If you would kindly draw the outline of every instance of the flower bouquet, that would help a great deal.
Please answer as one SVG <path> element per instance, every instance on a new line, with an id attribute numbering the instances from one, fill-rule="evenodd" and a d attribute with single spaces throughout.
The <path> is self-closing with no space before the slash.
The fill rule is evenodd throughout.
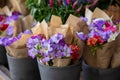
<path id="1" fill-rule="evenodd" d="M 52 15 L 51 19 L 49 24 L 48 25 L 44 19 L 41 23 L 38 22 L 36 26 L 31 29 L 33 33 L 34 36 L 32 36 L 28 39 L 27 44 L 28 51 L 28 55 L 32 57 L 32 58 L 36 58 L 37 57 L 39 69 L 41 77 L 42 80 L 52 80 L 54 79 L 59 80 L 63 80 L 67 79 L 71 80 L 76 79 L 74 80 L 79 80 L 80 76 L 81 64 L 81 54 L 79 52 L 80 48 L 75 44 L 75 40 L 71 31 L 70 26 L 69 24 L 62 25 L 60 17 L 59 17 Z M 54 23 L 56 24 L 53 24 Z M 61 25 L 58 25 L 59 24 Z"/>
<path id="2" fill-rule="evenodd" d="M 18 19 L 18 17 L 19 13 L 17 12 L 12 12 L 12 14 L 7 6 L 6 6 L 0 9 L 0 40 L 1 38 L 1 37 L 6 36 L 7 31 L 9 26 L 10 26 L 10 22 L 11 22 Z M 4 45 L 1 45 L 1 41 L 0 43 L 0 63 L 5 66 L 8 67 L 8 64 L 6 56 L 6 51 Z M 11 19 L 10 20 L 10 18 L 11 18 Z"/>
<path id="3" fill-rule="evenodd" d="M 84 41 L 85 44 L 83 56 L 85 62 L 83 64 L 83 76 L 85 80 L 93 79 L 96 80 L 99 78 L 101 80 L 112 80 L 116 79 L 116 80 L 120 79 L 120 77 L 118 75 L 120 72 L 117 70 L 119 70 L 119 66 L 115 65 L 117 66 L 113 68 L 112 64 L 116 63 L 117 62 L 113 62 L 113 57 L 116 53 L 117 48 L 117 44 L 119 37 L 119 31 L 116 25 L 114 25 L 109 17 L 101 10 L 97 8 L 96 8 L 94 12 L 93 12 L 91 17 L 89 14 L 88 25 L 89 33 L 87 34 L 82 33 L 84 32 L 77 32 L 76 34 L 80 40 Z M 99 12 L 102 15 L 98 15 Z M 113 73 L 116 73 L 114 76 Z M 96 74 L 94 77 L 93 74 Z"/>
<path id="4" fill-rule="evenodd" d="M 34 59 L 34 60 L 29 57 L 28 58 L 26 46 L 27 39 L 33 34 L 27 29 L 30 29 L 32 25 L 33 21 L 33 19 L 30 15 L 24 16 L 22 15 L 18 12 L 12 12 L 14 13 L 10 13 L 10 15 L 6 17 L 5 23 L 9 24 L 6 30 L 5 29 L 5 34 L 0 37 L 0 44 L 6 47 L 7 53 L 8 62 L 10 71 L 10 73 L 12 80 L 35 80 L 33 79 L 37 80 L 41 80 L 40 79 L 37 63 L 37 60 Z M 32 72 L 34 73 L 31 73 Z"/>

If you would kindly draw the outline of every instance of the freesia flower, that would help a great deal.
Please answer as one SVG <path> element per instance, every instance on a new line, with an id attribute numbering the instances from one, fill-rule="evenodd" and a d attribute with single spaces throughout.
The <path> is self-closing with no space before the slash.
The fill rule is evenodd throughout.
<path id="1" fill-rule="evenodd" d="M 48 61 L 53 60 L 57 58 L 62 58 L 60 59 L 65 58 L 70 58 L 71 56 L 72 50 L 70 46 L 69 48 L 69 45 L 64 42 L 64 38 L 63 35 L 58 33 L 59 34 L 56 34 L 52 36 L 48 39 L 47 40 L 42 37 L 44 36 L 40 35 L 38 36 L 40 37 L 36 36 L 32 36 L 32 37 L 28 39 L 27 45 L 29 57 L 30 55 L 33 59 L 34 58 L 37 56 L 41 56 L 40 58 L 43 63 L 50 62 Z"/>
<path id="2" fill-rule="evenodd" d="M 86 40 L 87 38 L 87 36 L 82 32 L 76 32 L 77 37 L 82 40 Z"/>
<path id="3" fill-rule="evenodd" d="M 49 0 L 49 4 L 51 8 L 52 6 L 53 8 L 54 4 L 53 0 Z"/>
<path id="4" fill-rule="evenodd" d="M 67 4 L 69 5 L 71 2 L 71 0 L 66 0 Z"/>
<path id="5" fill-rule="evenodd" d="M 75 8 L 77 6 L 78 2 L 78 0 L 77 0 L 73 3 L 72 8 Z"/>

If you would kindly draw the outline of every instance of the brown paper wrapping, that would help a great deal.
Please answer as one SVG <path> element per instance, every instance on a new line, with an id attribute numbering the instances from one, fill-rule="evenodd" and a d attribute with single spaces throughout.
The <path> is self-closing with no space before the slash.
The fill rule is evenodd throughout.
<path id="1" fill-rule="evenodd" d="M 92 55 L 89 49 L 87 51 L 87 47 L 85 47 L 83 57 L 84 55 L 84 58 L 87 64 L 93 67 L 105 69 L 108 68 L 110 68 L 111 64 L 110 66 L 112 58 L 116 50 L 115 47 L 116 49 L 116 43 L 117 43 L 115 39 L 114 41 L 107 43 L 103 45 L 103 49 L 97 49 L 95 55 Z M 92 12 L 88 9 L 86 9 L 86 15 L 85 15 L 88 19 L 88 25 L 90 23 L 92 19 L 97 18 L 102 18 L 106 20 L 110 20 L 112 22 L 110 17 L 103 11 L 98 8 L 97 8 L 93 11 L 95 12 Z"/>
<path id="2" fill-rule="evenodd" d="M 30 31 L 33 21 L 33 19 L 31 15 L 29 15 L 25 16 L 22 20 L 23 22 L 23 26 L 24 30 L 29 29 Z"/>
<path id="3" fill-rule="evenodd" d="M 99 68 L 103 68 L 103 69 L 111 67 L 110 66 L 111 60 L 113 55 L 115 52 L 115 41 L 113 41 L 108 43 L 107 43 L 103 45 L 103 49 L 98 49 L 96 52 L 97 61 L 96 59 L 97 66 Z"/>
<path id="4" fill-rule="evenodd" d="M 62 21 L 60 17 L 53 15 L 52 16 L 50 22 L 51 27 L 57 28 L 55 27 L 60 27 L 61 24 L 62 26 Z"/>
<path id="5" fill-rule="evenodd" d="M 114 52 L 114 54 L 111 61 L 111 67 L 113 68 L 120 67 L 120 32 L 116 39 L 116 45 L 115 43 L 116 46 Z"/>
<path id="6" fill-rule="evenodd" d="M 89 32 L 87 24 L 79 18 L 75 16 L 70 14 L 70 15 L 67 20 L 66 23 L 69 24 L 70 24 L 70 28 L 73 36 L 74 36 L 74 37 L 73 41 L 74 39 L 77 40 L 76 43 L 80 48 L 80 58 L 81 58 L 83 51 L 84 46 L 84 42 L 78 39 L 76 35 L 76 32 L 84 32 L 86 34 L 90 33 Z"/>
<path id="7" fill-rule="evenodd" d="M 25 5 L 25 1 L 27 0 L 10 0 L 11 3 L 13 8 L 12 9 L 13 11 L 17 11 L 24 15 L 27 15 L 28 13 L 28 11 Z"/>
<path id="8" fill-rule="evenodd" d="M 31 30 L 34 35 L 43 34 L 42 26 L 41 23 L 38 22 L 32 29 L 31 27 Z"/>
<path id="9" fill-rule="evenodd" d="M 64 67 L 69 65 L 71 61 L 71 59 L 62 59 L 56 58 L 58 59 L 54 59 L 53 64 L 53 66 L 60 67 Z"/>
<path id="10" fill-rule="evenodd" d="M 18 49 L 23 48 L 27 47 L 26 46 L 26 45 L 28 38 L 29 38 L 33 35 L 31 34 L 22 34 L 21 38 L 17 41 L 11 44 L 11 47 L 14 48 Z"/>
<path id="11" fill-rule="evenodd" d="M 49 38 L 48 27 L 48 25 L 46 21 L 44 20 L 41 22 L 42 28 L 43 33 L 47 40 Z"/>
<path id="12" fill-rule="evenodd" d="M 7 7 L 9 6 L 4 6 L 6 7 L 0 8 L 0 15 L 4 15 L 9 16 L 11 15 L 11 12 L 9 8 Z"/>
<path id="13" fill-rule="evenodd" d="M 9 46 L 6 47 L 8 54 L 12 56 L 17 58 L 21 58 L 28 57 L 28 54 L 26 46 L 27 40 L 28 38 L 32 36 L 33 35 L 27 34 L 22 34 L 21 38 L 17 41 L 13 43 Z"/>
<path id="14" fill-rule="evenodd" d="M 96 67 L 96 61 L 97 63 L 96 59 L 97 61 L 96 57 L 97 59 L 96 54 L 94 55 L 91 54 L 90 47 L 89 48 L 86 44 L 84 47 L 83 58 L 86 64 L 87 63 L 89 66 Z"/>
<path id="15" fill-rule="evenodd" d="M 13 48 L 10 46 L 8 47 L 6 47 L 6 49 L 9 55 L 14 57 L 17 58 L 23 58 L 28 57 L 28 55 L 27 48 L 23 48 L 19 49 Z"/>
<path id="16" fill-rule="evenodd" d="M 13 37 L 16 37 L 19 33 L 23 31 L 23 26 L 22 19 L 21 18 L 17 19 L 19 20 L 13 21 L 9 24 L 14 27 Z"/>

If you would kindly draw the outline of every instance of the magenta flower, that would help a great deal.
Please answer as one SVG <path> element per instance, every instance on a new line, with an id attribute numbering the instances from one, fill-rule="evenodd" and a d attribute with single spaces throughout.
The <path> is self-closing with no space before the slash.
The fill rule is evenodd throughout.
<path id="1" fill-rule="evenodd" d="M 75 13 L 78 14 L 80 11 L 82 7 L 82 4 L 76 11 Z"/>
<path id="2" fill-rule="evenodd" d="M 78 2 L 78 0 L 77 0 L 73 3 L 72 8 L 75 8 L 77 6 Z"/>
<path id="3" fill-rule="evenodd" d="M 58 4 L 61 5 L 62 5 L 62 0 L 58 0 Z"/>
<path id="4" fill-rule="evenodd" d="M 66 0 L 68 5 L 69 4 L 71 3 L 71 0 Z"/>
<path id="5" fill-rule="evenodd" d="M 49 0 L 49 4 L 51 8 L 52 6 L 53 8 L 54 4 L 53 0 Z"/>

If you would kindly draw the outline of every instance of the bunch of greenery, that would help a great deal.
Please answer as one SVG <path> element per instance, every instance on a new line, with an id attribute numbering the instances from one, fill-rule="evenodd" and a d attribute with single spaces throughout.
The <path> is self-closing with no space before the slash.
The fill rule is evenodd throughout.
<path id="1" fill-rule="evenodd" d="M 91 0 L 27 0 L 26 4 L 28 8 L 29 10 L 30 8 L 30 12 L 33 17 L 38 21 L 42 21 L 44 19 L 47 21 L 49 21 L 50 18 L 53 14 L 61 17 L 63 22 L 64 24 L 67 18 L 68 18 L 69 14 L 72 14 L 79 17 L 80 16 L 82 15 L 84 11 L 83 9 L 85 9 L 85 5 L 89 4 L 93 1 Z"/>

